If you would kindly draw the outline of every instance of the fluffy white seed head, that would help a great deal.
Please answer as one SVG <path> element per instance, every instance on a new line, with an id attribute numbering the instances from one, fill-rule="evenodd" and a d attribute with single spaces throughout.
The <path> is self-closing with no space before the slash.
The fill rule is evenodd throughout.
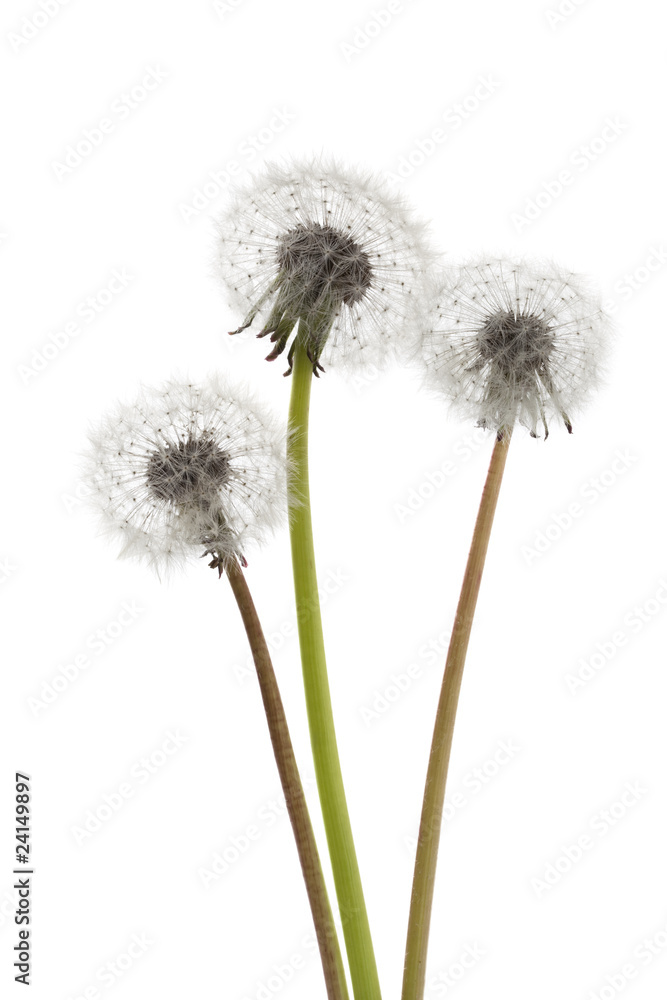
<path id="1" fill-rule="evenodd" d="M 202 386 L 172 380 L 157 388 L 143 388 L 138 399 L 130 405 L 118 404 L 90 435 L 90 446 L 86 459 L 86 476 L 104 529 L 121 541 L 121 555 L 141 558 L 161 574 L 190 557 L 210 554 L 220 569 L 230 557 L 243 561 L 247 547 L 263 540 L 267 532 L 282 522 L 286 508 L 287 485 L 284 434 L 276 420 L 236 386 L 232 389 L 220 377 L 211 377 Z"/>
<path id="2" fill-rule="evenodd" d="M 598 387 L 612 325 L 585 279 L 550 263 L 485 258 L 445 274 L 436 290 L 434 305 L 426 317 L 419 341 L 418 352 L 425 367 L 426 384 L 446 396 L 463 416 L 475 418 L 478 425 L 499 431 L 520 422 L 535 436 L 540 425 L 547 437 L 549 418 L 562 420 L 571 432 L 571 418 Z"/>
<path id="3" fill-rule="evenodd" d="M 259 336 L 269 335 L 275 346 L 267 358 L 272 361 L 283 352 L 298 323 L 298 336 L 307 350 L 316 374 L 323 364 L 381 367 L 407 334 L 415 314 L 433 258 L 424 225 L 417 221 L 401 199 L 372 174 L 339 166 L 335 161 L 319 160 L 282 165 L 268 164 L 247 188 L 238 191 L 217 224 L 217 254 L 215 268 L 227 288 L 233 306 L 245 317 L 239 331 L 255 324 Z M 296 340 L 292 341 L 288 354 L 289 372 Z"/>

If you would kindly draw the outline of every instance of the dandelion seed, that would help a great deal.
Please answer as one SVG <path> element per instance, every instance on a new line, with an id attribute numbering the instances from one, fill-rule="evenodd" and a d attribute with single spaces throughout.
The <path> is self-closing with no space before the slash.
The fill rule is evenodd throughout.
<path id="1" fill-rule="evenodd" d="M 224 217 L 217 222 L 218 242 L 216 268 L 233 299 L 233 303 L 246 317 L 235 334 L 257 322 L 261 327 L 258 337 L 269 337 L 274 346 L 266 360 L 274 360 L 283 353 L 298 324 L 298 330 L 288 351 L 289 375 L 298 339 L 304 344 L 315 375 L 323 370 L 321 362 L 379 367 L 406 333 L 415 315 L 432 259 L 424 227 L 411 216 L 403 201 L 368 173 L 342 169 L 337 163 L 315 161 L 285 166 L 269 165 L 246 190 L 238 192 Z"/>
<path id="2" fill-rule="evenodd" d="M 520 422 L 536 437 L 539 424 L 548 437 L 548 418 L 559 417 L 571 433 L 571 419 L 598 386 L 611 323 L 583 278 L 552 265 L 499 259 L 487 260 L 461 267 L 451 278 L 444 278 L 426 328 L 420 335 L 419 352 L 426 366 L 426 382 L 431 388 L 444 393 L 465 416 L 476 418 L 478 425 L 499 431 Z"/>
<path id="3" fill-rule="evenodd" d="M 87 477 L 105 529 L 122 540 L 121 554 L 142 558 L 159 571 L 167 569 L 191 555 L 211 555 L 213 564 L 221 570 L 232 556 L 244 563 L 243 553 L 248 545 L 259 541 L 282 520 L 286 497 L 284 438 L 274 419 L 236 388 L 232 389 L 216 377 L 201 386 L 173 381 L 154 389 L 145 389 L 133 405 L 118 405 L 91 436 L 92 447 L 87 458 Z"/>

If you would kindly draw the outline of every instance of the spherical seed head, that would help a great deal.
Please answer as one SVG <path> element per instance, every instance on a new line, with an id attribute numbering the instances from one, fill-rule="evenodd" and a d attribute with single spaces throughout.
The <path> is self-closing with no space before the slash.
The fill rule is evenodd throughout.
<path id="1" fill-rule="evenodd" d="M 316 370 L 323 364 L 381 367 L 396 349 L 400 349 L 416 313 L 434 257 L 428 242 L 426 228 L 413 217 L 402 200 L 377 178 L 358 170 L 345 169 L 335 162 L 321 160 L 283 165 L 268 164 L 246 189 L 237 192 L 224 216 L 218 221 L 216 271 L 226 287 L 233 304 L 245 318 L 240 330 L 253 325 L 260 336 L 270 335 L 275 347 L 268 356 L 271 361 L 283 352 L 291 337 L 290 364 L 297 334 L 309 354 Z"/>
<path id="2" fill-rule="evenodd" d="M 419 338 L 418 353 L 425 366 L 426 384 L 445 395 L 462 414 L 476 418 L 478 425 L 499 431 L 521 422 L 536 437 L 540 426 L 548 436 L 548 420 L 555 416 L 571 431 L 571 418 L 599 385 L 612 325 L 583 278 L 548 263 L 489 258 L 466 265 L 443 276 L 435 295 L 435 304 L 427 317 Z"/>
<path id="3" fill-rule="evenodd" d="M 286 502 L 285 434 L 276 421 L 240 389 L 234 388 L 215 376 L 200 386 L 173 380 L 157 388 L 145 388 L 132 405 L 119 404 L 90 436 L 91 446 L 86 457 L 87 479 L 104 529 L 122 541 L 121 555 L 141 558 L 162 574 L 188 557 L 210 553 L 222 566 L 230 558 L 242 559 L 247 546 L 263 540 L 268 531 L 283 521 Z"/>

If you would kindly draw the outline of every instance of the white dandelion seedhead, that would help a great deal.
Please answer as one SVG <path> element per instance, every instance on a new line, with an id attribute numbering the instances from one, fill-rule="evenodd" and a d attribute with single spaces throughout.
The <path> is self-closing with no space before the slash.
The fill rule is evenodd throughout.
<path id="1" fill-rule="evenodd" d="M 481 262 L 466 265 L 443 278 L 419 341 L 419 353 L 426 366 L 426 384 L 445 394 L 462 413 L 477 420 L 478 425 L 500 431 L 518 422 L 527 427 L 535 438 L 540 423 L 548 437 L 548 418 L 558 417 L 571 433 L 571 418 L 598 386 L 611 325 L 596 295 L 590 291 L 585 280 L 552 264 L 486 258 Z"/>
<path id="2" fill-rule="evenodd" d="M 396 342 L 404 338 L 413 318 L 432 259 L 424 226 L 415 220 L 401 199 L 370 173 L 340 167 L 336 162 L 317 160 L 286 165 L 268 164 L 246 189 L 238 191 L 224 216 L 218 220 L 216 269 L 230 293 L 234 305 L 245 317 L 237 333 L 257 322 L 259 337 L 270 336 L 274 346 L 267 359 L 272 361 L 283 352 L 291 335 L 298 329 L 288 352 L 289 375 L 297 339 L 303 343 L 316 375 L 324 363 L 381 367 Z"/>
<path id="3" fill-rule="evenodd" d="M 172 380 L 157 388 L 144 388 L 138 400 L 131 405 L 119 404 L 90 436 L 91 447 L 87 456 L 87 475 L 94 502 L 102 516 L 103 527 L 122 542 L 121 555 L 139 557 L 161 572 L 193 555 L 212 555 L 212 564 L 221 570 L 230 557 L 243 561 L 246 547 L 263 539 L 267 531 L 281 522 L 286 507 L 287 485 L 284 435 L 276 421 L 236 388 L 232 389 L 222 380 L 214 376 L 201 386 Z"/>

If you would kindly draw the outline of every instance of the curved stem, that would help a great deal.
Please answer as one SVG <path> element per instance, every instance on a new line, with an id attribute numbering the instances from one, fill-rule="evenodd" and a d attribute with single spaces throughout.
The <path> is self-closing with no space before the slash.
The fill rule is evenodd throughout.
<path id="1" fill-rule="evenodd" d="M 290 510 L 290 527 L 297 616 L 306 701 L 315 771 L 354 991 L 356 1000 L 381 1000 L 380 986 L 345 794 L 336 739 L 326 664 L 313 543 L 308 470 L 308 419 L 313 366 L 302 345 L 298 344 L 295 351 L 289 417 L 288 457 L 295 499 Z"/>
<path id="2" fill-rule="evenodd" d="M 437 710 L 427 775 L 418 839 L 408 926 L 402 1000 L 423 1000 L 426 962 L 438 851 L 447 776 L 456 714 L 464 666 L 491 530 L 512 431 L 507 430 L 498 434 L 480 504 L 449 647 L 441 692 Z"/>
<path id="3" fill-rule="evenodd" d="M 236 561 L 230 561 L 225 569 L 242 617 L 252 652 L 274 752 L 288 812 L 295 838 L 317 936 L 329 1000 L 349 1000 L 343 963 L 314 834 L 294 753 L 283 705 L 269 652 L 257 613 L 244 574 Z"/>

